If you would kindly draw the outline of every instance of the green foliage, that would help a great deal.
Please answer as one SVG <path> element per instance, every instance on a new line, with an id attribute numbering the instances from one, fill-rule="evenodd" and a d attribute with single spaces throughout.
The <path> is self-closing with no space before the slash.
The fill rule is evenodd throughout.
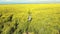
<path id="1" fill-rule="evenodd" d="M 29 9 L 28 11 L 26 11 L 27 9 L 24 10 L 23 12 L 21 8 L 19 11 L 18 9 L 15 10 L 15 9 L 7 8 L 5 7 L 5 9 L 0 9 L 0 34 L 23 34 L 23 33 L 26 33 L 27 31 L 26 31 L 28 27 L 28 32 L 33 32 L 34 34 L 60 34 L 60 16 L 59 15 L 60 15 L 60 11 L 58 11 L 57 9 L 54 8 L 53 10 L 52 9 L 42 10 L 41 11 L 38 11 L 38 12 L 33 10 L 30 10 L 33 11 L 33 12 L 30 13 Z M 32 18 L 31 22 L 28 21 L 28 16 L 29 16 L 29 14 L 31 14 Z M 51 10 L 50 12 L 49 10 Z M 54 12 L 54 11 L 56 11 Z M 18 11 L 17 10 L 18 10 Z M 54 11 L 53 11 L 54 10 Z M 59 14 L 58 13 L 59 13 Z"/>

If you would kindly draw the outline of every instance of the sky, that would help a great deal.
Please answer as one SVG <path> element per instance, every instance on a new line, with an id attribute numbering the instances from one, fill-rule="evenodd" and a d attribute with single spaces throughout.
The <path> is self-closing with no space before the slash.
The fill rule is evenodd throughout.
<path id="1" fill-rule="evenodd" d="M 60 3 L 60 0 L 0 0 L 0 4 L 9 3 Z"/>

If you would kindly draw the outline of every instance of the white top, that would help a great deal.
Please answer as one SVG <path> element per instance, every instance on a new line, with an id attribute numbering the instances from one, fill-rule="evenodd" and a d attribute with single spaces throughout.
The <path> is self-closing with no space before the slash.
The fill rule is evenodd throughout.
<path id="1" fill-rule="evenodd" d="M 28 21 L 30 21 L 32 17 L 30 16 L 28 16 Z"/>

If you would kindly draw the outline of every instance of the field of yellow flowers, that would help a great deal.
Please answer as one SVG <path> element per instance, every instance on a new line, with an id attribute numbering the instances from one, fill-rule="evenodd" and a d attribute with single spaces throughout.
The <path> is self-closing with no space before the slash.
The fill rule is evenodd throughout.
<path id="1" fill-rule="evenodd" d="M 6 5 L 1 4 L 0 7 L 0 34 L 60 34 L 60 4 L 4 4 Z"/>

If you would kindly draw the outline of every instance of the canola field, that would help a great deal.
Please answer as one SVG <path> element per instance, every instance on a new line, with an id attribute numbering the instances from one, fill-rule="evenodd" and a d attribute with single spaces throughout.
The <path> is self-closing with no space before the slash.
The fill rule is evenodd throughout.
<path id="1" fill-rule="evenodd" d="M 5 4 L 5 5 L 0 5 L 0 34 L 60 34 L 60 4 Z M 29 18 L 30 18 L 30 21 L 29 21 Z M 29 17 L 30 16 L 30 17 Z"/>

